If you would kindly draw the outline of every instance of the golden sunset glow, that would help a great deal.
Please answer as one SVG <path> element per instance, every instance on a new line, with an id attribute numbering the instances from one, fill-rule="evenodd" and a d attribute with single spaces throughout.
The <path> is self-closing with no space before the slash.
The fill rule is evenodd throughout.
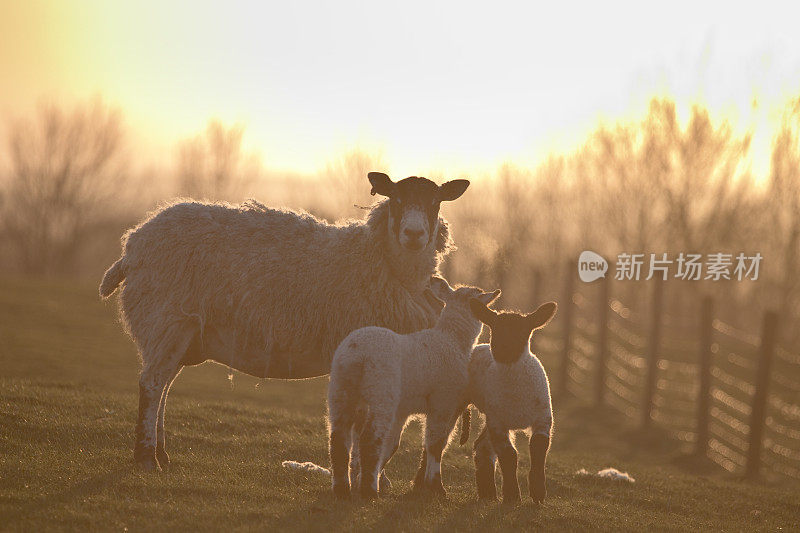
<path id="1" fill-rule="evenodd" d="M 504 4 L 489 12 L 484 4 L 459 2 L 383 4 L 367 2 L 281 2 L 266 3 L 148 2 L 4 2 L 0 19 L 0 56 L 3 66 L 0 88 L 2 111 L 12 115 L 42 99 L 66 101 L 98 95 L 123 109 L 137 146 L 156 155 L 172 150 L 176 140 L 201 130 L 210 117 L 246 124 L 246 142 L 261 152 L 268 168 L 313 172 L 341 150 L 356 145 L 383 152 L 391 170 L 399 175 L 431 171 L 453 174 L 488 170 L 505 160 L 532 165 L 551 150 L 571 150 L 599 120 L 642 113 L 650 96 L 673 96 L 683 114 L 693 102 L 701 102 L 719 116 L 730 118 L 739 129 L 755 129 L 754 167 L 765 167 L 770 135 L 759 136 L 779 105 L 800 87 L 800 41 L 790 7 L 777 4 L 754 11 L 721 3 L 676 2 L 654 9 L 632 2 L 539 5 L 525 2 Z"/>
<path id="2" fill-rule="evenodd" d="M 0 0 L 0 531 L 238 531 L 450 530 L 797 531 L 800 470 L 800 3 L 698 1 L 250 0 Z"/>

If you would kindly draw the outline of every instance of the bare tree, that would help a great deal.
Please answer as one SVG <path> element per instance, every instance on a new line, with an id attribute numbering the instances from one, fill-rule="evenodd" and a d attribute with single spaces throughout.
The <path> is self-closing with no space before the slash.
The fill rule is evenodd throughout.
<path id="1" fill-rule="evenodd" d="M 778 266 L 775 270 L 776 283 L 780 312 L 784 314 L 790 311 L 794 314 L 800 313 L 800 304 L 798 300 L 800 261 L 800 96 L 788 105 L 777 133 L 774 138 L 772 147 L 770 173 L 763 210 L 769 222 L 763 236 L 765 241 L 769 246 Z"/>
<path id="2" fill-rule="evenodd" d="M 0 207 L 0 236 L 17 257 L 22 268 L 29 274 L 39 275 L 66 271 L 70 268 L 92 232 L 103 224 L 124 176 L 124 165 L 122 150 L 123 137 L 120 112 L 107 107 L 98 99 L 67 112 L 55 105 L 43 105 L 34 118 L 10 123 L 7 147 L 10 165 L 9 175 L 2 195 L 4 200 Z"/>
<path id="3" fill-rule="evenodd" d="M 677 121 L 674 102 L 662 100 L 653 102 L 645 126 L 644 153 L 648 155 L 645 164 L 646 172 L 655 178 L 656 190 L 665 203 L 666 227 L 674 238 L 686 251 L 712 251 L 711 247 L 729 245 L 747 221 L 742 217 L 742 211 L 752 194 L 752 180 L 745 163 L 751 140 L 749 132 L 742 137 L 735 136 L 729 122 L 713 123 L 707 110 L 698 106 L 693 107 L 686 129 L 681 130 Z"/>
<path id="4" fill-rule="evenodd" d="M 599 127 L 579 154 L 585 191 L 590 192 L 602 213 L 606 236 L 614 242 L 611 246 L 628 251 L 646 251 L 658 246 L 677 245 L 686 251 L 696 251 L 728 243 L 742 227 L 741 211 L 747 204 L 752 192 L 752 180 L 745 163 L 752 136 L 737 137 L 727 122 L 715 124 L 705 108 L 694 106 L 687 126 L 683 129 L 678 121 L 674 101 L 654 98 L 644 119 L 640 122 L 618 123 L 612 128 Z"/>
<path id="5" fill-rule="evenodd" d="M 386 171 L 382 153 L 372 153 L 360 148 L 355 148 L 346 152 L 340 157 L 327 163 L 326 167 L 322 173 L 325 189 L 328 194 L 328 205 L 320 207 L 327 217 L 334 219 L 353 214 L 353 205 L 370 205 L 374 199 L 370 195 L 370 188 L 366 178 L 369 171 Z"/>
<path id="6" fill-rule="evenodd" d="M 208 123 L 205 131 L 193 138 L 183 141 L 179 146 L 176 176 L 180 195 L 216 200 L 223 199 L 230 200 L 239 199 L 247 187 L 255 182 L 260 174 L 261 164 L 258 155 L 254 153 L 245 153 L 243 148 L 244 126 L 236 124 L 227 128 L 220 120 L 214 119 Z"/>
<path id="7" fill-rule="evenodd" d="M 576 192 L 588 199 L 590 205 L 585 207 L 593 218 L 584 222 L 592 226 L 583 230 L 585 237 L 599 238 L 603 241 L 593 245 L 597 248 L 613 251 L 625 250 L 629 251 L 642 250 L 652 247 L 652 239 L 658 216 L 656 189 L 642 168 L 642 131 L 638 124 L 620 123 L 611 128 L 602 125 L 592 134 L 584 147 L 576 153 L 579 182 Z"/>

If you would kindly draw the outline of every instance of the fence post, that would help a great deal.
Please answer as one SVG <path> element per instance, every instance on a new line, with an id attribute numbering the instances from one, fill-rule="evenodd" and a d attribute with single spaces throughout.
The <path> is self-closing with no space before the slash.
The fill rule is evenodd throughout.
<path id="1" fill-rule="evenodd" d="M 646 377 L 642 410 L 642 428 L 648 428 L 651 422 L 653 403 L 653 399 L 655 392 L 658 369 L 659 350 L 660 344 L 663 307 L 663 280 L 659 278 L 654 278 L 652 299 L 650 335 L 649 335 Z"/>
<path id="2" fill-rule="evenodd" d="M 606 362 L 608 354 L 608 332 L 609 310 L 610 288 L 610 280 L 608 276 L 600 279 L 600 289 L 598 324 L 597 351 L 596 366 L 595 400 L 597 405 L 602 405 L 605 387 Z"/>
<path id="3" fill-rule="evenodd" d="M 746 476 L 751 479 L 758 477 L 760 468 L 760 457 L 762 445 L 762 439 L 770 377 L 771 365 L 777 339 L 778 315 L 772 311 L 767 311 L 764 316 L 758 365 L 756 385 L 751 414 L 748 451 L 746 469 Z"/>
<path id="4" fill-rule="evenodd" d="M 574 315 L 574 304 L 573 300 L 574 288 L 574 283 L 577 270 L 577 263 L 571 260 L 566 263 L 566 271 L 563 304 L 561 312 L 561 318 L 563 326 L 563 349 L 559 388 L 562 395 L 566 396 L 568 392 L 569 368 L 569 353 L 571 349 L 571 344 Z"/>
<path id="5" fill-rule="evenodd" d="M 697 424 L 696 428 L 697 436 L 695 453 L 700 456 L 704 456 L 707 451 L 709 435 L 708 431 L 709 419 L 711 374 L 713 331 L 713 299 L 709 296 L 705 296 L 701 303 L 699 341 L 699 386 L 697 402 Z"/>

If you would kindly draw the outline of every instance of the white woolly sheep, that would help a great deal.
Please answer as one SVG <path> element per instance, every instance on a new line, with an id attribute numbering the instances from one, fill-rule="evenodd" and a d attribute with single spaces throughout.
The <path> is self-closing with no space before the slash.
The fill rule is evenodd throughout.
<path id="1" fill-rule="evenodd" d="M 429 489 L 444 494 L 441 476 L 441 456 L 459 414 L 465 408 L 469 360 L 482 326 L 471 314 L 469 306 L 470 299 L 487 304 L 496 299 L 500 292 L 488 293 L 473 287 L 451 288 L 442 278 L 434 278 L 431 283 L 433 290 L 444 300 L 445 306 L 437 323 L 433 328 L 402 336 L 386 328 L 368 327 L 357 330 L 348 335 L 337 348 L 332 366 L 328 395 L 330 452 L 333 491 L 339 498 L 350 495 L 350 485 L 360 485 L 361 495 L 368 498 L 377 497 L 379 489 L 378 477 L 397 448 L 404 426 L 411 415 L 425 415 L 425 474 L 415 484 L 416 489 Z M 353 472 L 348 465 L 350 457 L 360 465 L 360 473 Z"/>
<path id="2" fill-rule="evenodd" d="M 384 173 L 369 173 L 372 192 L 389 198 L 373 206 L 365 219 L 334 226 L 307 214 L 268 208 L 252 200 L 238 206 L 192 202 L 176 203 L 154 213 L 122 237 L 123 256 L 108 269 L 100 285 L 100 295 L 107 298 L 122 284 L 119 300 L 121 322 L 138 347 L 142 364 L 134 459 L 144 469 L 157 469 L 170 463 L 165 448 L 164 414 L 168 389 L 183 367 L 211 360 L 257 377 L 291 379 L 327 375 L 336 345 L 353 329 L 376 324 L 405 334 L 434 325 L 439 309 L 424 295 L 430 279 L 452 244 L 446 222 L 438 217 L 440 202 L 457 199 L 470 183 L 466 180 L 451 181 L 439 186 L 426 178 L 411 177 L 395 183 Z"/>
<path id="3" fill-rule="evenodd" d="M 478 496 L 482 499 L 496 499 L 495 464 L 499 459 L 503 480 L 503 501 L 509 504 L 520 500 L 520 492 L 517 477 L 517 453 L 509 437 L 510 431 L 524 430 L 530 438 L 531 467 L 529 475 L 530 496 L 534 501 L 542 502 L 546 495 L 545 465 L 552 431 L 552 409 L 549 385 L 546 373 L 538 358 L 530 352 L 530 339 L 532 332 L 546 326 L 555 314 L 557 307 L 555 302 L 545 303 L 534 312 L 526 315 L 510 312 L 497 313 L 478 300 L 471 300 L 470 305 L 474 316 L 489 327 L 491 333 L 490 344 L 481 344 L 475 347 L 469 365 L 469 399 L 486 418 L 484 429 L 474 444 L 474 455 Z M 465 411 L 461 443 L 465 442 L 468 435 L 468 411 Z"/>

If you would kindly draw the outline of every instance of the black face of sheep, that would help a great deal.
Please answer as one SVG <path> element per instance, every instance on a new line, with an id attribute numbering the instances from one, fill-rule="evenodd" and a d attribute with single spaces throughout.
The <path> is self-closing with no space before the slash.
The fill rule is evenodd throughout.
<path id="1" fill-rule="evenodd" d="M 447 182 L 440 186 L 428 179 L 421 177 L 409 177 L 394 183 L 387 174 L 376 172 L 369 172 L 368 178 L 372 186 L 372 194 L 379 194 L 389 198 L 390 214 L 389 227 L 393 237 L 405 250 L 420 251 L 432 243 L 438 231 L 438 216 L 441 202 L 455 200 L 463 194 L 469 185 L 469 181 L 461 179 Z"/>
<path id="2" fill-rule="evenodd" d="M 492 356 L 497 363 L 511 364 L 517 361 L 521 355 L 527 352 L 531 335 L 534 330 L 540 329 L 547 325 L 556 313 L 557 306 L 556 302 L 549 302 L 542 305 L 535 311 L 526 315 L 512 312 L 503 312 L 499 313 L 490 309 L 480 301 L 474 299 L 470 301 L 470 309 L 475 317 L 490 328 L 490 344 Z"/>

